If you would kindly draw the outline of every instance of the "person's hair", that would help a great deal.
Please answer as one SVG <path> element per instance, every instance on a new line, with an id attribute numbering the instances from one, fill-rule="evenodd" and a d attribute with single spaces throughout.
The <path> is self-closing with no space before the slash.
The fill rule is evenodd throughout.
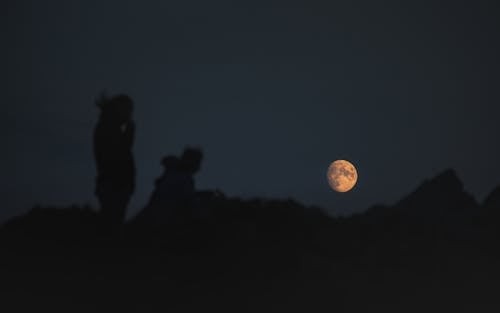
<path id="1" fill-rule="evenodd" d="M 131 114 L 133 110 L 133 100 L 128 95 L 124 94 L 119 94 L 110 98 L 105 98 L 97 102 L 97 106 L 101 109 L 101 116 L 106 119 L 116 119 L 120 117 L 126 116 Z"/>
<path id="2" fill-rule="evenodd" d="M 180 165 L 183 170 L 188 170 L 186 171 L 194 172 L 198 171 L 199 168 L 201 164 L 201 162 L 203 158 L 203 153 L 201 149 L 200 148 L 186 147 L 184 150 L 180 161 Z"/>

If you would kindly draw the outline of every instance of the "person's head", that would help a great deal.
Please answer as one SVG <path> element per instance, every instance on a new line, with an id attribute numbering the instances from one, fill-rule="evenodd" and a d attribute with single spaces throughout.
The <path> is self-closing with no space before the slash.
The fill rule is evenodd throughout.
<path id="1" fill-rule="evenodd" d="M 183 152 L 182 156 L 180 160 L 180 169 L 188 172 L 192 174 L 198 172 L 201 166 L 201 162 L 203 158 L 203 154 L 201 150 L 201 149 L 198 148 L 186 147 Z"/>
<path id="2" fill-rule="evenodd" d="M 108 99 L 109 98 L 102 97 L 100 101 L 97 102 L 97 106 L 101 109 L 101 118 L 107 121 L 122 125 L 131 120 L 132 116 L 133 108 L 133 101 L 128 95 L 124 94 L 120 94 Z"/>
<path id="3" fill-rule="evenodd" d="M 180 160 L 179 159 L 177 156 L 170 155 L 162 158 L 161 163 L 165 170 L 170 171 L 168 170 L 176 169 L 179 165 Z"/>

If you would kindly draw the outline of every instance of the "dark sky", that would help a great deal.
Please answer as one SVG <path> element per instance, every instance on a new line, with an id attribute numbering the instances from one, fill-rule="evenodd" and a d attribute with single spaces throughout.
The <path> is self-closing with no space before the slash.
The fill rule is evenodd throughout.
<path id="1" fill-rule="evenodd" d="M 293 197 L 306 204 L 317 204 L 338 213 L 359 211 L 375 203 L 392 203 L 425 179 L 449 167 L 455 168 L 469 190 L 480 200 L 500 181 L 500 135 L 499 50 L 500 12 L 493 1 L 360 1 L 155 1 L 7 1 L 1 4 L 2 154 L 0 187 L 2 196 L 1 218 L 24 212 L 36 203 L 44 205 L 97 204 L 93 194 L 95 171 L 92 153 L 92 133 L 98 114 L 94 99 L 104 87 L 110 94 L 127 93 L 135 100 L 136 142 L 134 150 L 138 172 L 137 191 L 130 206 L 132 214 L 144 205 L 161 170 L 159 159 L 166 154 L 179 154 L 187 143 L 204 147 L 205 159 L 196 184 L 202 189 L 219 188 L 231 196 Z M 359 183 L 349 194 L 337 194 L 329 189 L 325 176 L 329 162 L 341 158 L 351 160 L 358 168 Z"/>

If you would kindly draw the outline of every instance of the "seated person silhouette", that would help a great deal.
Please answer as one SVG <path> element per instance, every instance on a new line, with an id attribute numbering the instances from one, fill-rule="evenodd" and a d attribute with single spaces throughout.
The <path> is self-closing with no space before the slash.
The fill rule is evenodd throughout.
<path id="1" fill-rule="evenodd" d="M 198 206 L 197 201 L 194 178 L 194 174 L 198 172 L 200 168 L 203 155 L 200 149 L 187 147 L 184 151 L 181 157 L 169 156 L 163 158 L 162 163 L 164 170 L 163 174 L 155 182 L 155 187 L 148 205 L 144 211 L 142 218 L 151 223 L 162 223 L 176 224 L 186 222 L 190 217 L 193 211 Z"/>
<path id="2" fill-rule="evenodd" d="M 167 203 L 167 198 L 169 198 L 169 193 L 176 189 L 173 188 L 179 174 L 179 168 L 180 159 L 176 156 L 170 155 L 162 158 L 161 162 L 160 162 L 164 170 L 161 176 L 155 180 L 155 188 L 151 196 L 147 207 L 160 207 Z"/>
<path id="3" fill-rule="evenodd" d="M 120 225 L 124 220 L 126 208 L 134 190 L 135 184 L 135 168 L 132 150 L 135 128 L 132 118 L 133 102 L 129 96 L 125 95 L 118 95 L 111 98 L 107 98 L 104 93 L 96 103 L 100 110 L 100 116 L 94 131 L 93 142 L 94 154 L 97 170 L 96 187 L 95 192 L 100 204 L 101 215 L 104 223 L 110 227 Z"/>

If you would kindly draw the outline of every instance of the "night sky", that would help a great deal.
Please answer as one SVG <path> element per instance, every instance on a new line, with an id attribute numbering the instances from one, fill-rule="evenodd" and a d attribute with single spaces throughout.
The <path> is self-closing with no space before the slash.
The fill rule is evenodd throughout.
<path id="1" fill-rule="evenodd" d="M 92 152 L 92 133 L 99 113 L 93 101 L 104 88 L 110 94 L 127 93 L 135 100 L 137 189 L 128 211 L 133 214 L 145 205 L 153 187 L 153 180 L 161 174 L 160 158 L 167 154 L 180 154 L 185 145 L 198 145 L 204 149 L 205 158 L 196 182 L 199 189 L 220 189 L 230 196 L 292 198 L 309 205 L 315 204 L 341 214 L 363 210 L 376 203 L 393 203 L 420 183 L 449 167 L 455 168 L 469 191 L 480 201 L 500 182 L 500 94 L 498 90 L 500 67 L 500 11 L 493 1 L 368 1 L 156 1 L 36 1 L 6 0 L 1 4 L 2 154 L 0 187 L 2 196 L 1 218 L 23 213 L 35 204 L 65 206 L 73 203 L 98 205 L 93 193 L 96 172 Z M 328 165 L 335 159 L 348 159 L 358 167 L 358 185 L 350 193 L 338 194 L 329 189 L 325 176 Z"/>

